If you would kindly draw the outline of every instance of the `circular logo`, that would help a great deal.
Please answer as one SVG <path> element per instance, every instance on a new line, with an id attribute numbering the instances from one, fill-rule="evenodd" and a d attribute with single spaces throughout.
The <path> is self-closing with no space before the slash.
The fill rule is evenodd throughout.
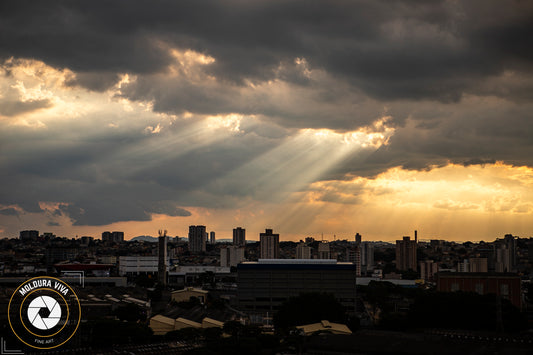
<path id="1" fill-rule="evenodd" d="M 75 333 L 79 325 L 81 317 L 81 308 L 78 297 L 70 285 L 59 279 L 51 277 L 44 276 L 29 279 L 16 288 L 10 300 L 8 308 L 8 320 L 11 328 L 18 339 L 28 346 L 39 349 L 50 349 L 58 347 L 66 343 Z"/>

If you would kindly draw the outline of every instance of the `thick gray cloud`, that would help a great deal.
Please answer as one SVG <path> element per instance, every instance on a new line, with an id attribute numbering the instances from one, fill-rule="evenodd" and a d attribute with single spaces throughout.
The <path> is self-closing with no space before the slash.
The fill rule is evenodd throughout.
<path id="1" fill-rule="evenodd" d="M 417 170 L 454 162 L 466 165 L 491 163 L 499 159 L 512 164 L 533 166 L 532 122 L 533 74 L 533 3 L 526 1 L 312 1 L 95 1 L 0 1 L 0 60 L 33 58 L 61 70 L 68 69 L 73 72 L 63 85 L 101 93 L 115 86 L 125 73 L 133 79 L 123 84 L 114 98 L 150 104 L 153 112 L 174 115 L 192 114 L 190 121 L 178 119 L 158 134 L 147 134 L 148 125 L 153 132 L 160 122 L 140 119 L 122 120 L 115 130 L 116 117 L 89 115 L 77 120 L 47 124 L 46 132 L 6 125 L 0 134 L 0 184 L 10 188 L 0 190 L 2 205 L 17 205 L 27 212 L 43 212 L 37 201 L 62 202 L 52 216 L 69 216 L 78 225 L 102 225 L 118 221 L 148 220 L 153 212 L 182 217 L 190 214 L 183 206 L 232 207 L 245 197 L 268 200 L 278 198 L 276 185 L 256 188 L 261 181 L 285 183 L 285 190 L 305 188 L 305 183 L 323 179 L 344 179 L 347 175 L 374 176 L 395 165 Z M 308 148 L 289 144 L 301 128 L 328 128 L 341 133 L 367 127 L 382 116 L 391 116 L 386 125 L 396 130 L 387 144 L 376 150 L 355 151 L 320 173 L 310 174 L 304 169 L 327 162 L 329 155 L 316 162 L 304 153 Z M 240 132 L 201 144 L 191 138 L 194 124 L 209 115 L 242 114 Z M 54 106 L 54 101 L 46 98 L 22 100 L 14 85 L 0 86 L 0 116 L 14 117 Z M 172 50 L 192 50 L 215 60 L 211 63 L 190 68 L 175 59 Z M 8 64 L 3 68 L 5 79 L 12 75 Z M 324 195 L 324 200 L 339 200 L 340 196 Z M 288 148 L 286 155 L 277 153 L 277 147 Z M 293 172 L 296 182 L 281 173 Z M 0 214 L 12 214 L 17 210 L 3 209 Z M 343 203 L 357 203 L 357 198 L 347 199 Z M 285 164 L 288 169 L 270 169 Z"/>
<path id="2" fill-rule="evenodd" d="M 279 64 L 300 57 L 306 58 L 312 67 L 323 69 L 380 99 L 413 99 L 432 98 L 444 101 L 457 101 L 464 92 L 471 92 L 480 80 L 510 70 L 530 72 L 533 53 L 533 6 L 530 2 L 468 1 L 463 2 L 441 1 L 424 2 L 412 1 L 319 1 L 310 3 L 301 1 L 120 1 L 106 2 L 62 1 L 47 2 L 18 0 L 2 2 L 0 14 L 0 55 L 40 59 L 57 67 L 67 67 L 84 75 L 77 83 L 94 89 L 112 83 L 112 72 L 150 73 L 163 71 L 172 59 L 162 42 L 181 48 L 190 48 L 216 58 L 216 63 L 208 68 L 217 77 L 241 84 L 244 80 L 261 81 L 272 79 Z M 100 79 L 88 79 L 90 72 Z"/>

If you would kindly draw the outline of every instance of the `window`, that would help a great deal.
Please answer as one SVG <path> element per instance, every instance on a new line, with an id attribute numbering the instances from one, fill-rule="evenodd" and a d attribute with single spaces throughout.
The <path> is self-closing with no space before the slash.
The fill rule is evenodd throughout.
<path id="1" fill-rule="evenodd" d="M 451 283 L 451 287 L 450 288 L 452 292 L 458 291 L 460 290 L 459 288 L 459 284 L 457 283 Z"/>

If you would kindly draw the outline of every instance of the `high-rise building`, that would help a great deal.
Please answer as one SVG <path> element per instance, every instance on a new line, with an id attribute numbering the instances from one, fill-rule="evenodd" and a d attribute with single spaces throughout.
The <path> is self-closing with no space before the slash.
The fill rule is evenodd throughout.
<path id="1" fill-rule="evenodd" d="M 495 243 L 495 254 L 494 252 L 495 260 L 495 272 L 512 272 L 516 271 L 517 260 L 516 249 L 516 239 L 510 234 L 506 234 L 503 240 L 499 238 Z"/>
<path id="2" fill-rule="evenodd" d="M 107 231 L 106 231 L 102 233 L 102 241 L 107 242 L 111 242 L 120 243 L 124 241 L 124 232 L 116 231 L 111 232 Z"/>
<path id="3" fill-rule="evenodd" d="M 307 243 L 301 242 L 297 245 L 296 250 L 296 259 L 311 259 L 311 247 L 306 244 Z"/>
<path id="4" fill-rule="evenodd" d="M 210 236 L 209 243 L 212 245 L 214 245 L 216 241 L 215 236 L 215 232 L 213 231 L 210 232 Z"/>
<path id="5" fill-rule="evenodd" d="M 362 236 L 358 233 L 356 233 L 355 238 L 355 240 L 356 244 L 360 244 L 362 239 Z"/>
<path id="6" fill-rule="evenodd" d="M 105 242 L 111 242 L 112 240 L 112 236 L 111 232 L 107 231 L 103 231 L 105 232 L 102 232 L 102 241 Z"/>
<path id="7" fill-rule="evenodd" d="M 360 243 L 360 250 L 361 264 L 363 271 L 367 272 L 365 271 L 373 270 L 374 266 L 374 245 L 370 242 L 364 242 Z"/>
<path id="8" fill-rule="evenodd" d="M 189 232 L 188 236 L 189 242 L 189 251 L 192 253 L 198 253 L 206 251 L 206 244 L 207 236 L 206 227 L 202 225 L 196 225 L 198 226 L 191 225 L 189 228 Z"/>
<path id="9" fill-rule="evenodd" d="M 20 231 L 19 238 L 20 236 L 20 240 L 37 240 L 39 236 L 39 232 L 36 230 L 26 230 L 24 231 Z"/>
<path id="10" fill-rule="evenodd" d="M 318 259 L 330 259 L 330 248 L 329 243 L 322 241 L 324 242 L 319 243 L 318 246 Z"/>
<path id="11" fill-rule="evenodd" d="M 279 234 L 273 234 L 273 229 L 266 229 L 264 233 L 260 233 L 260 255 L 261 259 L 275 259 L 279 258 Z"/>
<path id="12" fill-rule="evenodd" d="M 402 240 L 396 240 L 396 268 L 399 270 L 406 271 L 410 269 L 416 271 L 417 269 L 417 233 L 415 230 L 415 240 L 411 241 L 409 236 L 404 236 Z"/>
<path id="13" fill-rule="evenodd" d="M 246 244 L 246 239 L 245 235 L 246 231 L 244 228 L 238 227 L 233 229 L 233 245 L 236 246 L 243 246 L 243 248 Z"/>
<path id="14" fill-rule="evenodd" d="M 425 260 L 427 261 L 420 262 L 420 264 L 421 278 L 427 281 L 433 281 L 435 275 L 438 271 L 438 264 L 436 263 L 432 260 Z"/>
<path id="15" fill-rule="evenodd" d="M 245 251 L 244 247 L 232 246 L 229 246 L 220 248 L 220 267 L 236 267 L 237 265 L 245 260 Z"/>
<path id="16" fill-rule="evenodd" d="M 124 241 L 124 232 L 118 231 L 113 231 L 112 234 L 112 238 L 113 242 L 118 243 L 120 243 Z"/>
<path id="17" fill-rule="evenodd" d="M 356 273 L 357 277 L 362 275 L 361 266 L 361 250 L 360 245 L 356 245 L 352 247 L 348 247 L 346 250 L 346 260 L 354 264 L 356 268 Z"/>
<path id="18" fill-rule="evenodd" d="M 158 280 L 161 285 L 167 285 L 167 271 L 166 267 L 167 261 L 167 242 L 166 229 L 163 234 L 163 232 L 159 230 L 158 247 Z"/>

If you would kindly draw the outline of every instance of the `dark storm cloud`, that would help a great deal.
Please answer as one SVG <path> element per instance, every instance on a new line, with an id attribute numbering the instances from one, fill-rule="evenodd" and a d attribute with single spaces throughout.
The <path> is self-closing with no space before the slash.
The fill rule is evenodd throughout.
<path id="1" fill-rule="evenodd" d="M 19 215 L 19 211 L 13 208 L 6 208 L 4 209 L 0 209 L 0 213 L 1 215 L 10 216 L 14 216 Z"/>
<path id="2" fill-rule="evenodd" d="M 112 75 L 102 80 L 109 72 L 151 73 L 163 71 L 172 60 L 164 44 L 208 54 L 217 60 L 207 69 L 221 79 L 240 84 L 243 80 L 264 81 L 275 77 L 275 70 L 281 62 L 288 62 L 300 57 L 306 58 L 312 68 L 320 68 L 380 99 L 413 99 L 432 98 L 444 101 L 457 101 L 463 93 L 472 91 L 475 83 L 487 77 L 501 74 L 505 70 L 531 71 L 533 40 L 533 5 L 529 2 L 467 1 L 463 2 L 439 1 L 426 2 L 400 1 L 252 1 L 116 1 L 108 2 L 64 1 L 17 1 L 3 1 L 0 13 L 1 55 L 39 59 L 58 67 L 67 67 L 84 75 L 77 83 L 98 91 L 113 82 Z"/>

